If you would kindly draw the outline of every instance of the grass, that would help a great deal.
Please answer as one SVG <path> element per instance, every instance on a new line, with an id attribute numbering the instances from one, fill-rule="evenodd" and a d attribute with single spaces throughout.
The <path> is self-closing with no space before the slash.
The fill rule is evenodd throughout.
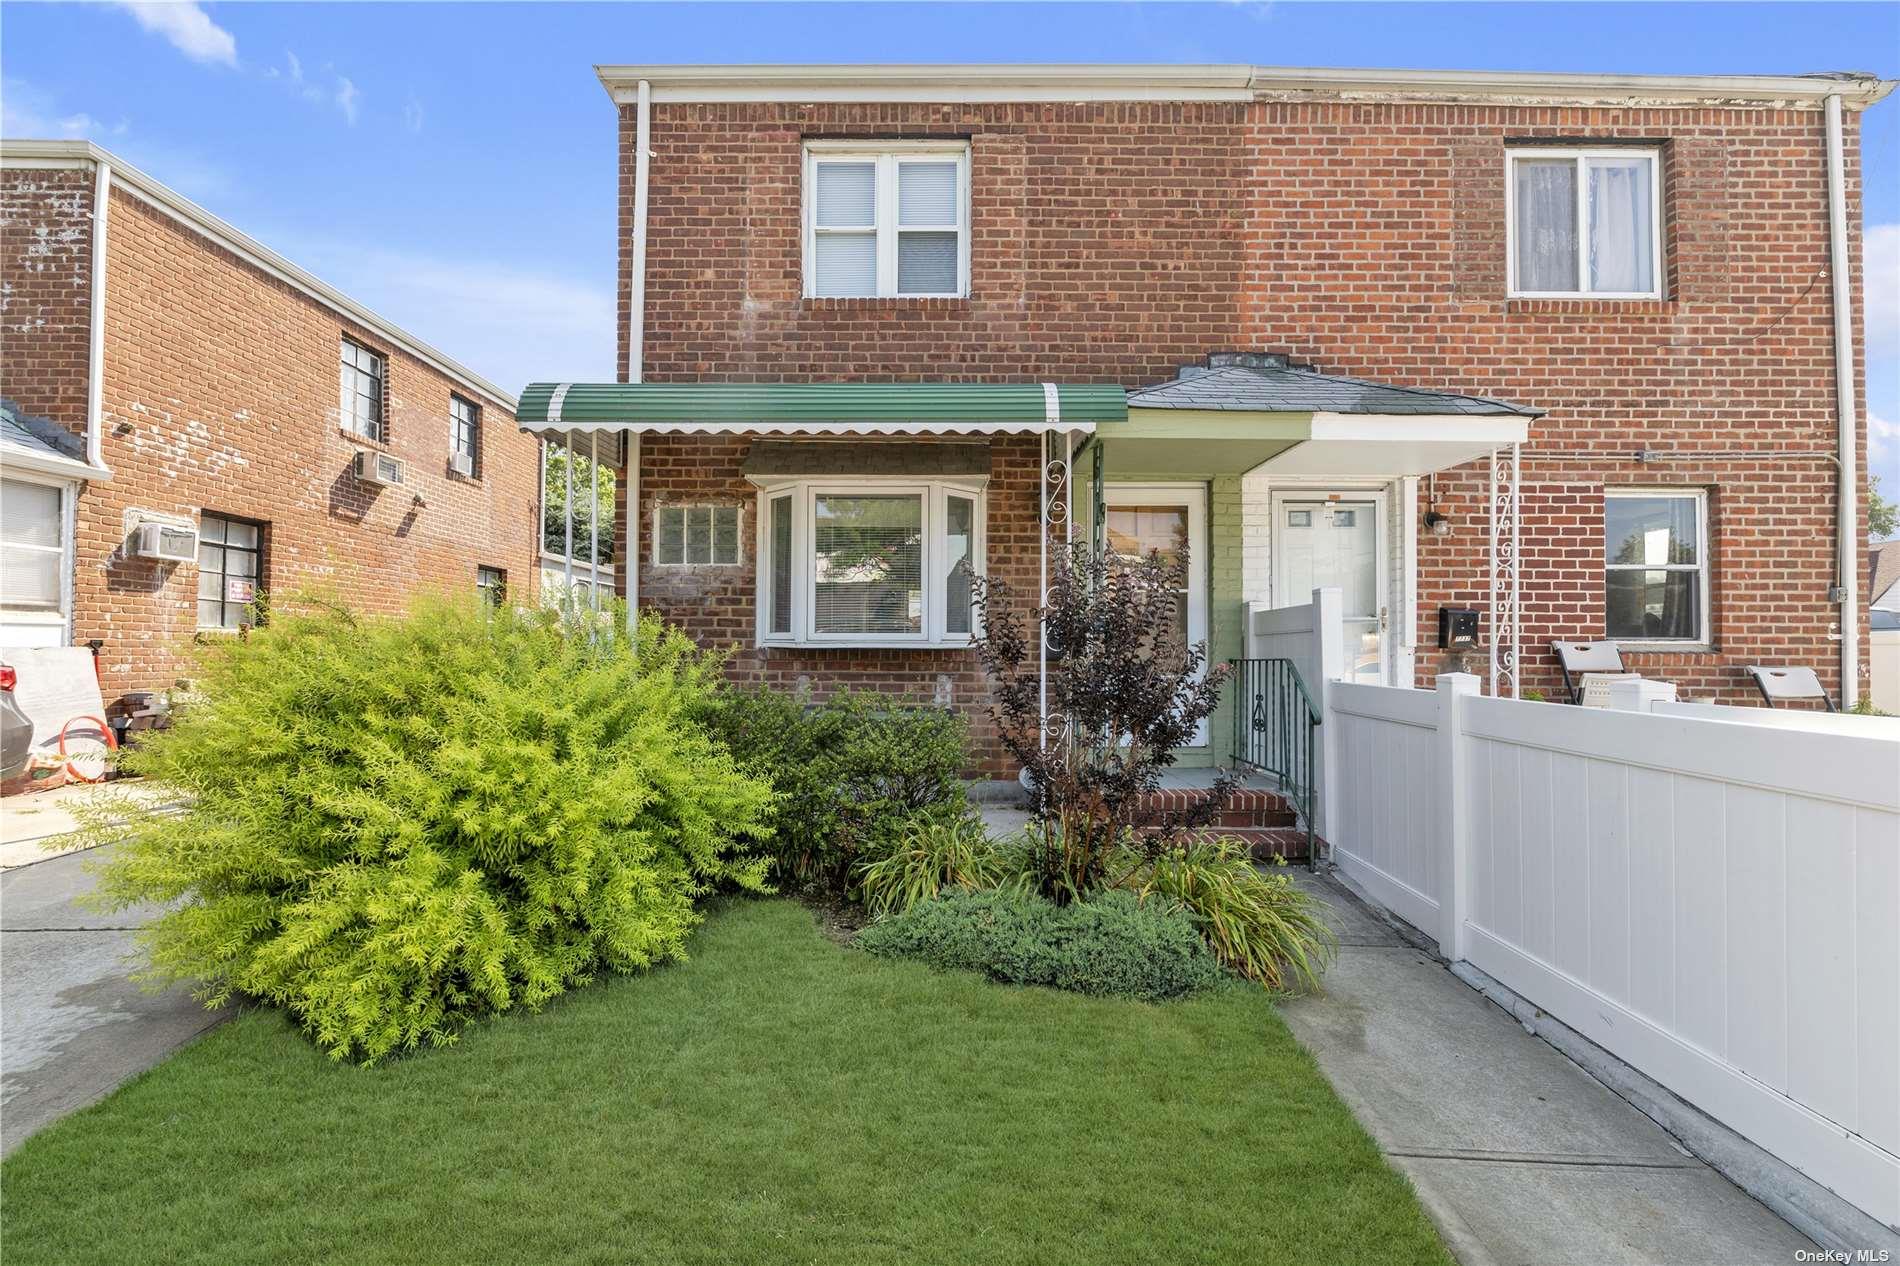
<path id="1" fill-rule="evenodd" d="M 808 910 L 787 900 L 724 904 L 694 938 L 690 963 L 583 989 L 534 1016 L 514 1016 L 471 1030 L 458 1046 L 369 1070 L 332 1064 L 274 1012 L 247 1012 L 105 1100 L 30 1139 L 1 1169 L 7 1266 L 47 1262 L 364 1262 L 937 1263 L 1450 1262 L 1402 1178 L 1388 1167 L 1257 989 L 1236 987 L 1161 1007 L 1008 987 L 847 950 L 823 938 Z"/>

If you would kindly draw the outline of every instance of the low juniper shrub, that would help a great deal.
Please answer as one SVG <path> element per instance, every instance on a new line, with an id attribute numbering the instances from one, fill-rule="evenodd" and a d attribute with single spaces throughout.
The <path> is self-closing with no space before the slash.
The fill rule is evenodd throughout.
<path id="1" fill-rule="evenodd" d="M 904 705 L 871 693 L 842 691 L 815 705 L 766 686 L 727 691 L 708 715 L 713 731 L 738 757 L 749 774 L 770 780 L 775 790 L 775 876 L 782 884 L 817 887 L 841 894 L 851 887 L 853 866 L 862 859 L 881 856 L 897 844 L 907 827 L 921 820 L 953 822 L 965 811 L 961 773 L 967 763 L 967 725 L 958 714 L 943 708 Z"/>
<path id="2" fill-rule="evenodd" d="M 194 981 L 207 1004 L 245 996 L 284 1007 L 332 1056 L 367 1060 L 452 1039 L 470 1020 L 519 1007 L 532 1009 L 603 971 L 626 972 L 683 956 L 700 897 L 719 885 L 765 891 L 770 786 L 746 774 L 699 720 L 719 688 L 719 662 L 651 619 L 640 624 L 636 648 L 617 623 L 587 625 L 551 612 L 485 611 L 470 603 L 427 602 L 406 618 L 360 619 L 337 608 L 279 612 L 247 637 L 200 648 L 196 700 L 122 758 L 125 767 L 181 791 L 189 807 L 170 817 L 120 797 L 91 811 L 74 843 L 119 843 L 100 871 L 100 904 L 176 903 L 144 932 L 153 979 Z"/>
<path id="3" fill-rule="evenodd" d="M 950 891 L 864 929 L 857 938 L 858 946 L 879 956 L 915 958 L 940 968 L 976 971 L 1004 983 L 1044 986 L 1086 994 L 1158 1001 L 1184 996 L 1221 982 L 1223 971 L 1191 919 L 1176 905 L 1153 897 L 1144 903 L 1126 891 L 1103 891 L 1062 906 L 1026 892 L 989 891 Z"/>

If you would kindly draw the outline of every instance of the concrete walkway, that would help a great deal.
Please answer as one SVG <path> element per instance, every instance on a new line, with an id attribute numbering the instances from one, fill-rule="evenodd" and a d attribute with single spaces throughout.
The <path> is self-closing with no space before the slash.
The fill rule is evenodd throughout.
<path id="1" fill-rule="evenodd" d="M 1773 1213 L 1683 1149 L 1670 1135 L 1453 975 L 1431 955 L 1413 947 L 1332 881 L 1298 872 L 1299 881 L 1329 903 L 1341 939 L 1340 955 L 1325 978 L 1326 994 L 1282 1004 L 1290 1026 L 1382 1149 L 1413 1182 L 1425 1206 L 1463 1266 L 1604 1266 L 1629 1263 L 1712 1264 L 1788 1263 L 1813 1245 Z"/>
<path id="2" fill-rule="evenodd" d="M 147 994 L 128 978 L 136 968 L 134 937 L 137 927 L 157 913 L 155 908 L 136 908 L 102 916 L 78 908 L 74 899 L 93 887 L 84 862 L 103 858 L 112 846 L 81 853 L 61 855 L 10 868 L 0 875 L 0 1054 L 0 1155 L 9 1154 L 29 1135 L 62 1116 L 101 1099 L 128 1078 L 156 1064 L 178 1046 L 219 1022 L 223 1015 L 207 1012 L 183 987 Z"/>

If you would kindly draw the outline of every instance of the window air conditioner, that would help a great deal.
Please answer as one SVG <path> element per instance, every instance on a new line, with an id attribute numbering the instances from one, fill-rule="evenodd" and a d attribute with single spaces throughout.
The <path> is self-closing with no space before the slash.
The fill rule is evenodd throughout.
<path id="1" fill-rule="evenodd" d="M 466 478 L 473 478 L 474 463 L 472 455 L 464 452 L 453 452 L 450 461 L 452 471 L 457 475 Z"/>
<path id="2" fill-rule="evenodd" d="M 358 481 L 368 484 L 384 486 L 402 486 L 405 482 L 406 469 L 404 463 L 399 459 L 384 453 L 360 449 L 355 456 L 354 475 Z"/>
<path id="3" fill-rule="evenodd" d="M 196 562 L 198 537 L 193 527 L 154 522 L 139 524 L 136 530 L 133 552 L 137 557 L 165 561 Z"/>

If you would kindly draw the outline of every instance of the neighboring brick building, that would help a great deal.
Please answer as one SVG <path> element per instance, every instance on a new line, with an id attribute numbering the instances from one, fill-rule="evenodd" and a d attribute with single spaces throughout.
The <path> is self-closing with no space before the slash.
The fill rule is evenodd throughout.
<path id="1" fill-rule="evenodd" d="M 514 398 L 99 148 L 83 142 L 6 142 L 0 161 L 0 317 L 7 341 L 0 395 L 6 407 L 7 591 L 0 617 L 0 645 L 102 642 L 100 668 L 107 701 L 131 690 L 165 689 L 177 680 L 182 646 L 242 625 L 255 593 L 321 592 L 365 611 L 396 610 L 421 588 L 465 591 L 501 581 L 527 599 L 538 581 L 539 443 L 514 426 Z M 138 556 L 141 524 L 181 527 L 190 562 Z M 400 486 L 369 483 L 355 473 L 358 454 L 393 456 L 404 465 Z M 93 203 L 102 186 L 110 189 L 103 217 Z"/>
<path id="2" fill-rule="evenodd" d="M 1132 532 L 1151 493 L 1206 535 L 1191 602 L 1218 658 L 1240 654 L 1245 603 L 1287 603 L 1312 576 L 1361 584 L 1365 676 L 1424 683 L 1448 662 L 1431 644 L 1441 605 L 1491 609 L 1488 454 L 1521 435 L 1521 686 L 1554 695 L 1560 683 L 1549 639 L 1618 637 L 1631 669 L 1677 681 L 1687 695 L 1751 702 L 1747 662 L 1809 665 L 1841 693 L 1836 395 L 1825 108 L 1830 94 L 1842 102 L 1856 401 L 1861 365 L 1858 114 L 1892 86 L 1857 75 L 1762 79 L 1259 70 L 1247 67 L 792 67 L 603 67 L 600 77 L 620 109 L 620 343 L 623 395 L 523 395 L 523 423 L 553 434 L 638 432 L 632 586 L 642 603 L 714 642 L 738 643 L 740 673 L 825 687 L 855 682 L 982 711 L 973 654 L 937 637 L 918 649 L 819 645 L 809 621 L 776 645 L 760 618 L 768 488 L 739 469 L 763 434 L 959 437 L 973 428 L 907 426 L 905 409 L 800 427 L 797 406 L 758 427 L 676 391 L 666 410 L 644 411 L 650 394 L 706 383 L 1121 384 L 1129 417 L 1088 426 L 1104 458 L 1110 536 Z M 987 569 L 1035 574 L 1036 444 L 993 438 Z M 680 504 L 739 507 L 741 547 L 730 562 L 658 559 L 657 512 Z M 1212 352 L 1265 352 L 1221 373 L 1229 396 L 1201 406 L 1162 386 Z M 1413 393 L 1412 407 L 1316 406 L 1300 393 L 1357 390 L 1341 380 L 1371 380 Z M 1347 563 L 1313 562 L 1323 527 L 1364 535 Z M 641 83 L 651 92 L 643 242 L 639 242 Z M 1847 634 L 1865 664 L 1865 603 Z"/>

